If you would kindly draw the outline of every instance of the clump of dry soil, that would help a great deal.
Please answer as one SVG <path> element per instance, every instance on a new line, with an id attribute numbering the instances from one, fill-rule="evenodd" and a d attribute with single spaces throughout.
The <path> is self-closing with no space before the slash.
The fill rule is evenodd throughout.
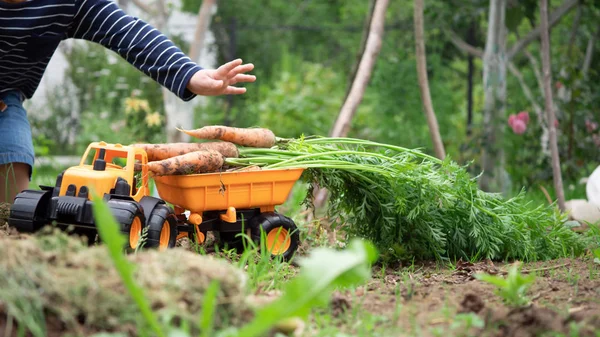
<path id="1" fill-rule="evenodd" d="M 49 336 L 61 336 L 68 332 L 83 335 L 97 331 L 115 331 L 134 332 L 139 324 L 143 324 L 138 308 L 127 291 L 112 262 L 105 247 L 100 245 L 89 247 L 75 237 L 58 232 L 47 235 L 23 236 L 18 239 L 13 236 L 0 235 L 0 326 L 19 323 L 30 326 L 45 326 Z M 198 323 L 205 292 L 211 281 L 216 279 L 220 283 L 215 320 L 215 328 L 241 324 L 252 318 L 246 302 L 245 276 L 242 271 L 223 261 L 177 248 L 165 251 L 148 250 L 127 256 L 135 265 L 135 280 L 142 289 L 153 310 L 162 321 L 167 320 L 174 322 L 188 320 L 192 327 Z"/>

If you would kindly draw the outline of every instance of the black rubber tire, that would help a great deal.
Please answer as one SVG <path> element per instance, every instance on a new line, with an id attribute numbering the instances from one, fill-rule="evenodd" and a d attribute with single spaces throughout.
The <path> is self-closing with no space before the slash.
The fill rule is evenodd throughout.
<path id="1" fill-rule="evenodd" d="M 9 216 L 7 220 L 9 226 L 16 228 L 18 232 L 27 233 L 31 233 L 36 232 L 49 223 L 47 215 L 49 201 L 52 195 L 52 191 L 44 190 L 25 190 L 17 194 L 11 205 Z"/>
<path id="2" fill-rule="evenodd" d="M 131 250 L 130 241 L 129 242 L 131 228 L 135 218 L 139 218 L 143 229 L 146 223 L 146 219 L 140 205 L 135 201 L 127 200 L 113 199 L 108 201 L 108 205 L 116 221 L 120 226 L 121 233 L 127 237 L 127 242 L 124 247 L 128 250 Z"/>
<path id="3" fill-rule="evenodd" d="M 261 231 L 261 227 L 266 236 L 271 230 L 277 230 L 281 227 L 289 233 L 290 245 L 288 249 L 280 255 L 287 261 L 291 260 L 293 256 L 298 248 L 300 241 L 299 231 L 292 219 L 276 212 L 265 212 L 252 219 L 252 228 L 251 226 L 252 239 L 260 248 Z M 272 254 L 274 256 L 278 256 L 273 254 Z"/>
<path id="4" fill-rule="evenodd" d="M 173 210 L 165 204 L 158 204 L 151 212 L 146 225 L 148 228 L 147 238 L 144 247 L 147 248 L 157 248 L 161 250 L 175 247 L 178 233 L 177 226 L 177 219 Z M 169 238 L 167 246 L 160 247 L 160 239 L 162 230 L 165 223 L 167 223 L 169 227 Z"/>
<path id="5" fill-rule="evenodd" d="M 236 236 L 242 232 L 219 232 L 220 249 L 228 249 L 226 250 L 233 249 L 239 253 L 243 252 L 244 248 L 244 241 L 243 243 L 244 238 L 241 236 Z"/>

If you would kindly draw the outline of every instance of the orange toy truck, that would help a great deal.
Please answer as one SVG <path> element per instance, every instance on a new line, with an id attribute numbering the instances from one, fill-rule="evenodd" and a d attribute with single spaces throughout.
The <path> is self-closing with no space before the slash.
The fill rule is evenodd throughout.
<path id="1" fill-rule="evenodd" d="M 35 232 L 45 226 L 53 223 L 61 229 L 72 228 L 74 233 L 85 235 L 93 241 L 97 233 L 92 211 L 91 190 L 102 196 L 119 224 L 123 233 L 129 237 L 129 247 L 133 249 L 139 246 L 143 231 L 148 234 L 142 243 L 143 247 L 165 249 L 174 247 L 178 238 L 188 237 L 199 244 L 203 244 L 208 231 L 218 232 L 222 242 L 232 247 L 241 248 L 241 240 L 237 234 L 245 232 L 257 243 L 264 232 L 265 245 L 272 255 L 279 255 L 286 259 L 292 258 L 300 241 L 297 227 L 291 219 L 275 211 L 275 206 L 284 203 L 296 181 L 300 178 L 303 169 L 286 169 L 161 176 L 153 177 L 160 199 L 150 195 L 146 152 L 140 148 L 102 142 L 94 142 L 89 145 L 82 157 L 79 165 L 68 168 L 57 177 L 55 186 L 40 186 L 41 190 L 25 190 L 17 195 L 11 208 L 8 224 L 21 232 Z M 136 164 L 141 167 L 141 171 L 136 171 Z"/>

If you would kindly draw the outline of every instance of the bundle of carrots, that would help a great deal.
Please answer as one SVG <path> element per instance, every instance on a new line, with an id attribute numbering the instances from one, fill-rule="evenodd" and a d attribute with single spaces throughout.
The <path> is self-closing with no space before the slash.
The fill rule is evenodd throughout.
<path id="1" fill-rule="evenodd" d="M 238 158 L 240 154 L 238 146 L 257 148 L 269 148 L 275 145 L 276 138 L 273 132 L 264 128 L 241 128 L 222 126 L 207 126 L 192 130 L 177 129 L 192 137 L 203 140 L 214 140 L 209 142 L 193 143 L 143 144 L 132 144 L 132 146 L 144 149 L 148 157 L 148 169 L 153 176 L 195 174 L 221 171 L 225 166 L 226 158 Z M 258 166 L 248 166 L 240 169 L 245 170 L 258 169 Z M 141 170 L 139 164 L 135 170 Z"/>
<path id="2" fill-rule="evenodd" d="M 334 224 L 343 227 L 350 237 L 357 236 L 369 239 L 383 252 L 393 258 L 440 259 L 509 259 L 536 260 L 560 257 L 566 253 L 581 254 L 592 243 L 598 242 L 597 238 L 580 236 L 569 229 L 566 224 L 567 218 L 549 206 L 531 207 L 523 193 L 509 199 L 479 190 L 477 184 L 464 167 L 450 160 L 440 160 L 419 150 L 354 138 L 309 136 L 289 139 L 279 138 L 270 130 L 263 128 L 239 128 L 223 126 L 207 126 L 194 130 L 178 130 L 207 143 L 134 144 L 146 150 L 149 162 L 148 168 L 152 175 L 172 175 L 193 174 L 234 170 L 305 168 L 301 178 L 309 187 L 304 204 L 311 205 L 312 185 L 329 190 L 328 214 Z"/>

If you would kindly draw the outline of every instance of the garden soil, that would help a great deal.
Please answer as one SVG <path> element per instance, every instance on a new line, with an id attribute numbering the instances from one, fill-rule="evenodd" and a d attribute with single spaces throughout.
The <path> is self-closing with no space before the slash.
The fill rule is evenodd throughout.
<path id="1" fill-rule="evenodd" d="M 334 298 L 339 307 L 332 308 L 334 314 L 359 310 L 387 318 L 375 331 L 398 331 L 393 335 L 422 336 L 473 336 L 532 336 L 557 335 L 597 336 L 600 331 L 600 265 L 594 262 L 592 258 L 566 259 L 521 265 L 523 272 L 536 274 L 536 280 L 527 292 L 531 304 L 518 308 L 513 308 L 503 302 L 493 286 L 475 279 L 475 273 L 482 272 L 494 275 L 505 275 L 509 264 L 495 264 L 489 261 L 474 264 L 460 262 L 453 268 L 442 268 L 432 265 L 412 266 L 400 269 L 374 270 L 374 278 L 369 284 L 351 292 L 337 293 Z"/>

